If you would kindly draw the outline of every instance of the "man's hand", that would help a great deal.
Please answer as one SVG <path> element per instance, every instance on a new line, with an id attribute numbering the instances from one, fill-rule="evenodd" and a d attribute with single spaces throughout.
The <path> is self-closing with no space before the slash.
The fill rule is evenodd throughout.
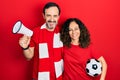
<path id="1" fill-rule="evenodd" d="M 23 36 L 19 39 L 19 45 L 23 48 L 27 48 L 29 46 L 31 37 L 25 35 Z"/>

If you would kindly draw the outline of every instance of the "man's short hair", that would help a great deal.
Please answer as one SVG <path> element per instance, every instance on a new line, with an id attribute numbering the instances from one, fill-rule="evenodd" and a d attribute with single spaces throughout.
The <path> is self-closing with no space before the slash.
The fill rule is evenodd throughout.
<path id="1" fill-rule="evenodd" d="M 59 11 L 59 16 L 61 12 L 59 5 L 58 7 L 58 4 L 57 4 L 53 2 L 49 2 L 44 6 L 43 11 L 44 15 L 45 14 L 45 10 L 51 7 L 57 7 Z"/>

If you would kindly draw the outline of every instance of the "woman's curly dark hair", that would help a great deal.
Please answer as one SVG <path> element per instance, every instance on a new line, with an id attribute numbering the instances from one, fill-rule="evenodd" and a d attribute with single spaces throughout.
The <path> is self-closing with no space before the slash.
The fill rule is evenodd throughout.
<path id="1" fill-rule="evenodd" d="M 80 47 L 85 48 L 89 46 L 91 39 L 90 41 L 90 36 L 89 32 L 86 27 L 82 22 L 83 21 L 78 20 L 80 19 L 74 18 L 69 18 L 69 20 L 68 18 L 62 26 L 60 33 L 60 38 L 63 43 L 64 46 L 71 47 L 70 44 L 71 46 L 71 39 L 69 35 L 69 26 L 71 22 L 75 22 L 79 25 L 80 31 L 80 38 L 79 39 Z"/>

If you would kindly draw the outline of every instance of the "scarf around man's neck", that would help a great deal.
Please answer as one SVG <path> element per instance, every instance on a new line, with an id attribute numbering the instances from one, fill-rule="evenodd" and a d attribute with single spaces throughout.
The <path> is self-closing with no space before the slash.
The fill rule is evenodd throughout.
<path id="1" fill-rule="evenodd" d="M 54 65 L 53 65 L 55 69 L 54 68 L 55 72 L 56 80 L 62 80 L 63 64 L 63 60 L 61 54 L 62 56 L 62 49 L 63 45 L 61 41 L 60 40 L 60 34 L 58 29 L 56 27 L 53 33 L 53 39 L 49 38 L 51 39 L 48 38 L 50 37 L 46 35 L 48 34 L 44 31 L 46 28 L 46 24 L 43 24 L 40 29 L 41 29 L 40 36 L 41 36 L 40 38 L 39 49 L 38 47 L 39 51 L 39 65 L 38 69 L 39 67 L 38 72 L 38 80 L 52 80 L 52 78 L 50 76 L 51 74 L 49 70 L 50 66 L 48 66 L 53 64 L 49 64 L 51 60 L 50 55 L 53 54 L 54 54 L 54 58 L 53 61 Z M 52 41 L 53 43 L 51 44 L 53 45 L 46 43 L 50 41 L 47 40 L 53 40 Z M 50 53 L 49 47 L 48 47 L 49 45 L 51 50 L 52 48 L 53 52 L 54 53 Z"/>

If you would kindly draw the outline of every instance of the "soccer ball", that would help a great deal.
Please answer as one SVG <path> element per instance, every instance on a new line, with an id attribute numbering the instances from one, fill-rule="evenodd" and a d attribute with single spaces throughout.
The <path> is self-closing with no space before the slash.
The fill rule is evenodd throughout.
<path id="1" fill-rule="evenodd" d="M 102 65 L 98 60 L 94 59 L 89 59 L 86 64 L 86 70 L 87 74 L 94 77 L 100 75 L 102 71 Z"/>

